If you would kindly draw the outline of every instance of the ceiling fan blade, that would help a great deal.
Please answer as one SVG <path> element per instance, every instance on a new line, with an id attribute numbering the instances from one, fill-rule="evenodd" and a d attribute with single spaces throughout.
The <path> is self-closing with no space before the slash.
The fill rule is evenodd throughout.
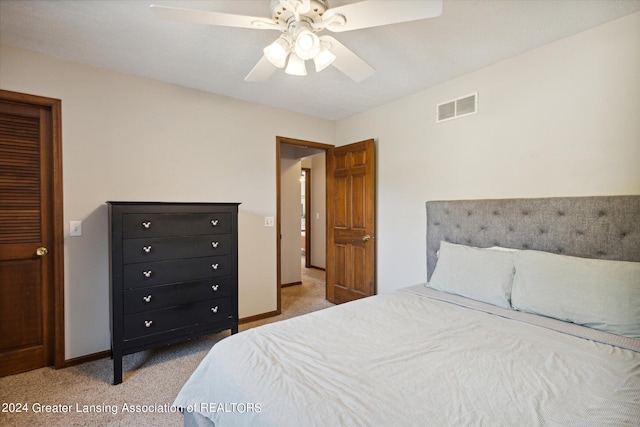
<path id="1" fill-rule="evenodd" d="M 249 74 L 243 79 L 248 82 L 257 82 L 264 81 L 268 80 L 275 71 L 278 68 L 272 64 L 264 55 L 260 61 L 256 64 Z"/>
<path id="2" fill-rule="evenodd" d="M 442 0 L 408 0 L 398 1 L 368 0 L 328 9 L 323 16 L 323 21 L 330 21 L 326 28 L 327 29 L 334 32 L 341 32 L 411 21 L 424 19 L 439 16 L 442 12 Z M 336 15 L 342 15 L 347 19 L 344 24 L 340 19 L 331 24 L 331 18 Z"/>
<path id="3" fill-rule="evenodd" d="M 156 5 L 151 5 L 150 8 L 159 18 L 173 21 L 232 27 L 250 28 L 257 29 L 271 29 L 280 30 L 279 25 L 269 18 L 224 13 L 212 11 L 187 9 L 181 8 Z"/>
<path id="4" fill-rule="evenodd" d="M 322 36 L 320 40 L 330 43 L 329 51 L 337 57 L 331 64 L 356 82 L 360 82 L 370 76 L 375 72 L 375 69 L 368 64 L 353 52 L 333 37 L 329 36 Z"/>

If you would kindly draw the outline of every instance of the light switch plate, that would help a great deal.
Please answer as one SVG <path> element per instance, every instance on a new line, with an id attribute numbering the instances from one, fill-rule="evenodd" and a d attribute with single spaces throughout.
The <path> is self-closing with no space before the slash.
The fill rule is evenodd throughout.
<path id="1" fill-rule="evenodd" d="M 274 227 L 274 217 L 265 217 L 264 220 L 265 227 Z"/>
<path id="2" fill-rule="evenodd" d="M 69 235 L 72 236 L 82 236 L 82 221 L 70 221 L 70 231 Z"/>

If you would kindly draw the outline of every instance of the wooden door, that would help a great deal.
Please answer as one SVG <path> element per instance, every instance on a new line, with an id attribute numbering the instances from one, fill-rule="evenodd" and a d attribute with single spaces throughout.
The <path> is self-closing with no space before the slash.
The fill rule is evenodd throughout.
<path id="1" fill-rule="evenodd" d="M 60 101 L 5 91 L 0 91 L 0 377 L 54 364 L 59 368 L 64 364 L 62 298 L 62 221 L 59 123 Z"/>
<path id="2" fill-rule="evenodd" d="M 328 178 L 331 182 L 328 186 L 327 209 L 328 218 L 327 255 L 327 299 L 337 304 L 373 295 L 376 291 L 375 282 L 375 222 L 375 145 L 373 139 L 360 142 L 335 148 L 329 153 L 328 170 Z"/>

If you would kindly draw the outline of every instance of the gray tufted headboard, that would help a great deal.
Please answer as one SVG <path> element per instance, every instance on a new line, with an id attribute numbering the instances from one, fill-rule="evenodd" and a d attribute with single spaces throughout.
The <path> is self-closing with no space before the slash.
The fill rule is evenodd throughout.
<path id="1" fill-rule="evenodd" d="M 426 202 L 427 218 L 427 276 L 430 281 L 437 260 L 436 253 L 442 241 L 481 247 L 501 246 L 510 248 L 538 250 L 580 257 L 630 261 L 640 262 L 640 196 L 596 196 L 586 197 L 478 200 L 438 201 Z"/>

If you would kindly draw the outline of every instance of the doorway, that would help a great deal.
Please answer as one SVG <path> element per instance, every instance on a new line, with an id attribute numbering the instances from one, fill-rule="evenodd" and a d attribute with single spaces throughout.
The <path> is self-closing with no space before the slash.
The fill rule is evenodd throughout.
<path id="1" fill-rule="evenodd" d="M 277 174 L 277 219 L 276 223 L 277 245 L 277 313 L 281 314 L 282 302 L 281 287 L 301 284 L 304 270 L 324 268 L 326 249 L 326 186 L 325 182 L 327 158 L 327 153 L 334 146 L 313 142 L 281 137 L 276 137 Z M 304 246 L 304 256 L 301 250 Z M 326 299 L 326 289 L 324 293 Z"/>
<path id="2" fill-rule="evenodd" d="M 373 295 L 377 292 L 376 285 L 376 158 L 375 140 L 371 139 L 336 147 L 331 145 L 280 137 L 276 137 L 276 175 L 277 213 L 276 226 L 277 248 L 277 314 L 281 314 L 282 300 L 281 290 L 283 282 L 283 260 L 296 259 L 300 262 L 300 182 L 301 169 L 296 161 L 314 150 L 325 153 L 324 165 L 325 173 L 325 218 L 323 222 L 325 229 L 325 298 L 330 302 L 338 304 Z M 292 185 L 298 193 L 292 200 L 295 212 L 289 229 L 291 211 L 283 208 L 283 184 Z M 290 173 L 293 179 L 282 180 L 285 172 Z M 285 237 L 288 242 L 293 237 L 293 244 L 284 246 Z M 294 255 L 285 258 L 285 249 Z M 286 222 L 287 237 L 282 233 Z M 295 163 L 297 168 L 290 166 Z"/>

